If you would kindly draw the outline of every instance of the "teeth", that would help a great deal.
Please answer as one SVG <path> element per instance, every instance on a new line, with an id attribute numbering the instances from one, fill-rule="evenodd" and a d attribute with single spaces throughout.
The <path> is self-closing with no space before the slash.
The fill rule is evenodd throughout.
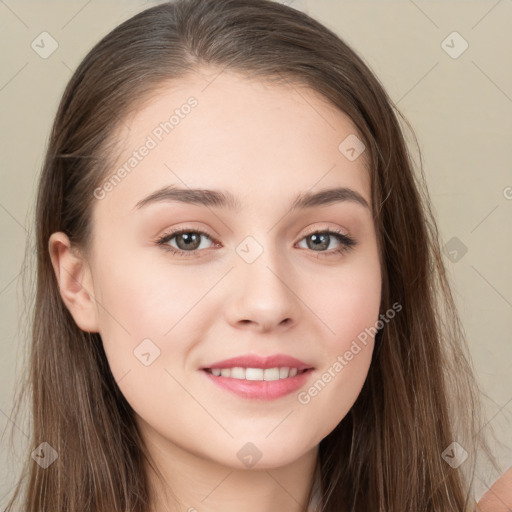
<path id="1" fill-rule="evenodd" d="M 278 367 L 266 369 L 258 368 L 252 368 L 235 367 L 231 368 L 227 368 L 223 369 L 215 368 L 207 371 L 216 376 L 228 377 L 238 379 L 244 379 L 252 381 L 273 381 L 296 376 L 299 372 L 297 368 L 282 367 L 278 368 Z M 304 370 L 299 373 L 302 373 L 306 370 Z"/>
<path id="2" fill-rule="evenodd" d="M 230 370 L 230 377 L 233 378 L 240 379 L 244 379 L 246 378 L 244 369 L 240 367 L 235 367 Z"/>

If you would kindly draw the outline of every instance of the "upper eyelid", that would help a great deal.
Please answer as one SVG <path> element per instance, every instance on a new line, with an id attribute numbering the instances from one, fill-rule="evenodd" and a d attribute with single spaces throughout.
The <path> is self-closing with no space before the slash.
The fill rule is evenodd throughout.
<path id="1" fill-rule="evenodd" d="M 216 236 L 212 236 L 204 229 L 191 226 L 187 226 L 180 228 L 180 227 L 163 234 L 156 239 L 162 241 L 166 239 L 166 243 L 179 235 L 188 232 L 198 233 L 208 238 L 215 243 L 219 243 Z M 331 235 L 336 236 L 346 237 L 355 241 L 354 237 L 349 232 L 345 233 L 343 228 L 328 226 L 312 228 L 306 231 L 298 241 L 302 241 L 306 237 L 318 233 L 331 232 Z"/>
<path id="2" fill-rule="evenodd" d="M 186 226 L 169 229 L 168 231 L 164 230 L 164 233 L 160 236 L 173 235 L 179 234 L 185 232 L 198 232 L 212 238 L 216 238 L 218 236 L 216 235 L 211 236 L 207 229 L 199 227 L 193 226 Z M 306 235 L 320 231 L 337 230 L 350 237 L 350 232 L 346 228 L 323 225 L 325 226 L 318 227 L 306 228 Z"/>
<path id="3" fill-rule="evenodd" d="M 340 245 L 337 249 L 332 249 L 329 251 L 321 251 L 317 253 L 317 258 L 327 258 L 345 254 L 346 252 L 350 252 L 358 243 L 357 239 L 348 234 L 344 234 L 340 228 L 325 227 L 313 229 L 304 234 L 294 246 L 313 234 L 329 232 L 329 236 L 337 239 Z M 169 233 L 165 234 L 156 240 L 156 244 L 165 250 L 178 255 L 183 255 L 189 258 L 200 258 L 202 253 L 206 252 L 208 254 L 209 250 L 203 249 L 196 249 L 189 251 L 166 245 L 178 235 L 188 232 L 195 232 L 210 239 L 214 245 L 219 245 L 215 237 L 211 237 L 206 231 L 199 228 L 194 228 L 190 226 L 186 226 L 181 228 L 177 228 Z"/>

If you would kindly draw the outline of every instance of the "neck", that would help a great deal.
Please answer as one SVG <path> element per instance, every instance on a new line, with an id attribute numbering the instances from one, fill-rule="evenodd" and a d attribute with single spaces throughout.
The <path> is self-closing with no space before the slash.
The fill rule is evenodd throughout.
<path id="1" fill-rule="evenodd" d="M 152 505 L 151 512 L 238 512 L 242 509 L 246 512 L 273 512 L 277 510 L 285 510 L 289 512 L 304 512 L 308 510 L 308 505 L 313 486 L 318 458 L 318 445 L 295 460 L 285 465 L 277 467 L 258 468 L 258 464 L 251 468 L 230 467 L 189 452 L 166 439 L 151 435 L 145 441 L 151 457 L 161 476 L 160 480 L 152 467 L 147 469 Z"/>

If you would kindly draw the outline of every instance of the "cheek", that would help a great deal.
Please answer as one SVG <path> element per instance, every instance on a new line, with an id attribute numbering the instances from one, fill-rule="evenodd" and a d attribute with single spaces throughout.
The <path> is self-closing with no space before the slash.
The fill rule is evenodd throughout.
<path id="1" fill-rule="evenodd" d="M 145 353 L 149 351 L 152 359 L 156 357 L 161 347 L 162 335 L 172 327 L 174 316 L 172 310 L 177 301 L 168 300 L 172 289 L 156 279 L 154 267 L 133 266 L 127 257 L 120 261 L 104 261 L 97 275 L 98 286 L 94 288 L 98 298 L 97 308 L 99 319 L 100 333 L 111 370 L 116 380 L 122 377 L 126 372 L 142 366 L 138 352 Z"/>
<path id="2" fill-rule="evenodd" d="M 195 276 L 184 268 L 170 268 L 162 264 L 142 265 L 127 257 L 120 261 L 104 261 L 97 274 L 99 284 L 96 291 L 99 298 L 98 311 L 100 319 L 100 331 L 104 348 L 113 376 L 132 405 L 142 406 L 151 402 L 148 393 L 159 403 L 158 393 L 176 384 L 165 370 L 175 373 L 173 369 L 185 360 L 200 322 L 202 307 L 201 298 L 205 293 L 207 278 Z M 213 285 L 218 277 L 214 275 L 209 277 Z"/>
<path id="3" fill-rule="evenodd" d="M 298 401 L 312 417 L 322 418 L 317 435 L 323 437 L 333 430 L 336 426 L 347 414 L 357 399 L 366 379 L 371 362 L 374 345 L 374 337 L 377 331 L 381 296 L 381 277 L 379 264 L 373 263 L 347 267 L 330 279 L 320 291 L 318 287 L 310 299 L 316 308 L 315 312 L 322 321 L 322 367 L 318 369 L 317 374 L 308 387 L 302 390 L 298 397 Z"/>
<path id="4" fill-rule="evenodd" d="M 368 261 L 360 260 L 345 266 L 315 282 L 315 286 L 308 293 L 308 305 L 321 321 L 324 342 L 323 347 L 328 357 L 347 350 L 352 340 L 362 333 L 366 332 L 369 327 L 374 326 L 378 319 L 381 299 L 381 273 L 377 258 L 368 259 Z"/>
<path id="5" fill-rule="evenodd" d="M 106 334 L 112 329 L 120 333 L 119 339 L 129 337 L 134 344 L 137 339 L 147 337 L 159 339 L 165 336 L 180 319 L 184 317 L 204 293 L 204 280 L 199 279 L 184 268 L 171 268 L 159 261 L 143 261 L 125 256 L 122 260 L 103 262 L 99 270 L 97 279 L 98 285 L 97 295 L 99 299 L 98 310 L 102 332 Z M 116 339 L 115 335 L 109 338 Z"/>

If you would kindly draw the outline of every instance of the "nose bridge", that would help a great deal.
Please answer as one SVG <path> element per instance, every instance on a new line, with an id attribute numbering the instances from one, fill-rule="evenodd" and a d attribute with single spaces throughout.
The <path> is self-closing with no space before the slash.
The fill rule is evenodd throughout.
<path id="1" fill-rule="evenodd" d="M 240 273 L 240 278 L 245 283 L 250 283 L 252 286 L 260 284 L 265 288 L 280 288 L 284 286 L 282 279 L 285 277 L 281 269 L 285 268 L 285 255 L 282 251 L 283 247 L 276 238 L 272 231 L 267 232 L 264 228 L 247 236 L 240 242 L 236 248 L 236 252 L 238 256 L 237 266 Z"/>
<path id="2" fill-rule="evenodd" d="M 238 304 L 236 315 L 239 320 L 251 320 L 257 323 L 272 324 L 277 324 L 286 319 L 294 319 L 297 312 L 297 299 L 293 291 L 293 277 L 283 251 L 283 246 L 276 238 L 274 230 L 263 227 L 244 238 L 235 249 L 237 254 L 237 262 L 235 266 L 236 291 L 233 298 L 234 303 Z"/>

